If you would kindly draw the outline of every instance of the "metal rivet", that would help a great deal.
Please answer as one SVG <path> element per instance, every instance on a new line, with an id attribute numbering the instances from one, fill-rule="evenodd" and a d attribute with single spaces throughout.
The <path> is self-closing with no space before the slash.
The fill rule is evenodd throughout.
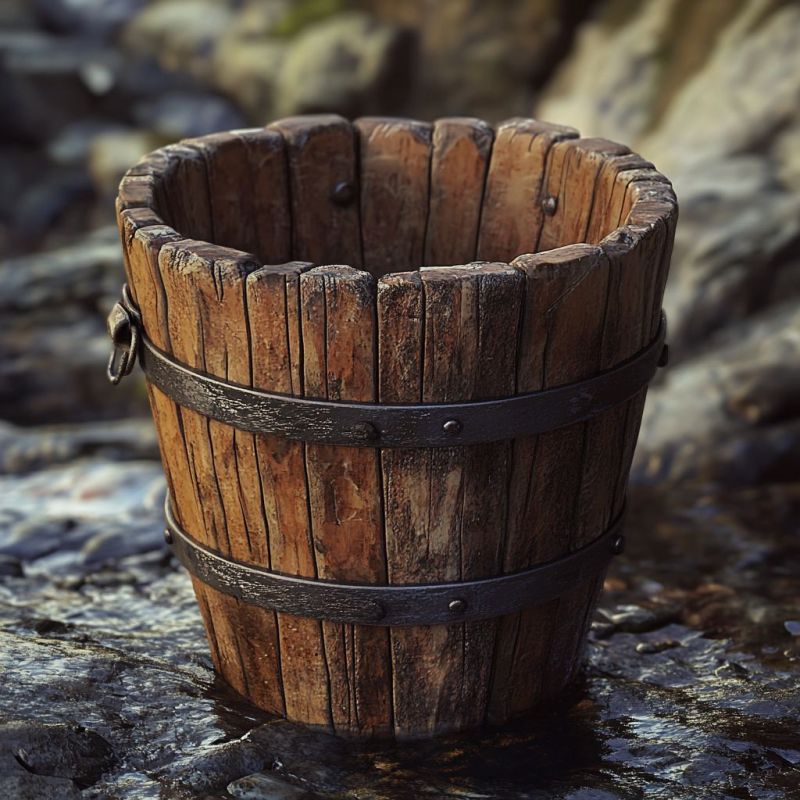
<path id="1" fill-rule="evenodd" d="M 352 203 L 355 198 L 355 188 L 353 184 L 347 181 L 339 181 L 334 187 L 331 193 L 331 198 L 336 205 L 346 206 Z"/>
<path id="2" fill-rule="evenodd" d="M 462 430 L 462 424 L 457 419 L 451 419 L 446 421 L 443 425 L 443 431 L 447 434 L 451 436 L 455 436 L 459 434 Z"/>
<path id="3" fill-rule="evenodd" d="M 612 553 L 615 555 L 619 555 L 624 552 L 625 546 L 625 537 L 620 535 L 615 538 L 612 543 Z"/>
<path id="4" fill-rule="evenodd" d="M 556 212 L 558 205 L 558 201 L 556 197 L 552 195 L 547 195 L 542 201 L 542 208 L 545 214 L 549 216 L 553 216 Z"/>
<path id="5" fill-rule="evenodd" d="M 172 545 L 173 541 L 173 536 L 170 530 L 168 528 L 164 530 L 164 539 L 167 545 Z"/>
<path id="6" fill-rule="evenodd" d="M 661 368 L 666 367 L 669 361 L 669 344 L 664 344 L 661 352 L 659 357 L 658 366 Z"/>
<path id="7" fill-rule="evenodd" d="M 466 608 L 466 602 L 461 599 L 455 599 L 449 602 L 448 609 L 453 613 L 463 613 Z"/>
<path id="8" fill-rule="evenodd" d="M 354 431 L 358 438 L 360 438 L 366 441 L 373 441 L 379 438 L 379 430 L 371 423 L 366 421 L 358 423 L 354 426 Z"/>

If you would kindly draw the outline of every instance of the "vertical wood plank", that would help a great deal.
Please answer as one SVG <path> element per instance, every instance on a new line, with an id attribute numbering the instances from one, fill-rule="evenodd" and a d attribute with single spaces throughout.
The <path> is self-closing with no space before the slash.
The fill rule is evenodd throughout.
<path id="1" fill-rule="evenodd" d="M 127 276 L 134 300 L 140 309 L 146 334 L 156 346 L 167 352 L 171 349 L 167 313 L 167 301 L 158 266 L 158 255 L 163 244 L 180 240 L 180 236 L 169 226 L 150 223 L 159 218 L 148 208 L 122 208 L 123 198 L 118 198 L 117 210 Z M 175 502 L 176 515 L 180 524 L 191 531 L 201 530 L 202 518 L 196 484 L 192 478 L 189 456 L 180 411 L 177 405 L 157 388 L 148 384 L 148 395 L 155 426 L 168 489 Z M 192 582 L 206 630 L 213 662 L 221 672 L 220 644 L 212 616 L 228 606 L 226 598 L 192 577 Z M 224 643 L 226 629 L 224 625 L 220 629 Z"/>
<path id="2" fill-rule="evenodd" d="M 481 120 L 470 118 L 442 118 L 434 122 L 430 171 L 430 194 L 423 263 L 429 265 L 467 264 L 475 260 L 482 202 L 494 135 L 492 128 Z"/>
<path id="3" fill-rule="evenodd" d="M 291 262 L 280 265 L 265 266 L 248 274 L 246 285 L 247 307 L 251 341 L 254 387 L 297 396 L 303 395 L 303 364 L 297 345 L 301 335 L 299 307 L 299 275 L 313 266 L 302 262 Z M 271 568 L 282 573 L 312 577 L 317 576 L 312 537 L 303 443 L 280 437 L 263 435 L 256 437 L 257 468 L 263 487 L 265 513 L 268 521 Z M 332 725 L 328 685 L 328 676 L 323 646 L 322 624 L 317 620 L 278 613 L 277 618 L 281 658 L 281 677 L 283 682 L 287 717 L 329 729 Z"/>
<path id="4" fill-rule="evenodd" d="M 515 311 L 521 302 L 520 277 L 506 265 L 478 264 L 459 267 L 422 269 L 421 286 L 416 275 L 389 275 L 379 285 L 381 399 L 432 402 L 495 396 L 513 390 L 516 343 Z M 390 580 L 398 583 L 450 581 L 497 574 L 504 522 L 509 446 L 508 442 L 476 446 L 384 452 L 386 530 Z M 496 625 L 494 621 L 463 624 L 456 621 L 452 624 L 392 630 L 392 645 L 396 735 L 403 738 L 479 726 L 484 720 Z"/>
<path id="5" fill-rule="evenodd" d="M 249 344 L 244 303 L 244 283 L 246 274 L 258 266 L 249 255 L 200 242 L 184 240 L 163 246 L 158 259 L 168 300 L 170 339 L 174 356 L 188 365 L 226 379 L 250 384 Z M 254 436 L 181 408 L 181 417 L 190 456 L 190 471 L 199 489 L 206 543 L 228 556 L 253 563 L 268 563 L 266 522 L 261 511 L 261 490 L 256 480 Z M 264 708 L 284 714 L 282 690 L 276 678 L 280 673 L 275 613 L 219 595 L 219 613 L 211 610 L 218 643 L 221 673 L 236 689 Z M 201 539 L 202 532 L 189 531 Z"/>
<path id="6" fill-rule="evenodd" d="M 587 138 L 556 143 L 553 148 L 546 181 L 546 195 L 556 199 L 555 212 L 545 216 L 538 245 L 539 252 L 585 241 L 591 216 L 598 173 L 608 157 L 629 154 L 628 148 L 604 139 Z"/>
<path id="7" fill-rule="evenodd" d="M 551 252 L 520 257 L 512 265 L 524 275 L 526 287 L 520 349 L 517 364 L 517 391 L 537 391 L 588 377 L 596 371 L 604 316 L 607 270 L 601 249 L 585 245 L 574 245 Z M 513 572 L 568 553 L 580 485 L 580 462 L 583 445 L 582 423 L 534 437 L 520 437 L 514 441 L 509 497 L 509 517 L 503 564 L 504 572 Z M 498 636 L 489 717 L 494 722 L 500 722 L 529 709 L 552 690 L 547 657 L 554 639 L 558 600 L 502 619 Z"/>
<path id="8" fill-rule="evenodd" d="M 349 122 L 335 114 L 287 118 L 273 123 L 268 129 L 280 132 L 286 144 L 289 168 L 290 193 L 292 206 L 292 258 L 317 264 L 343 263 L 358 267 L 362 262 L 360 241 L 355 133 Z M 345 184 L 352 187 L 352 196 L 335 199 L 336 187 Z"/>
<path id="9" fill-rule="evenodd" d="M 381 477 L 378 453 L 375 449 L 310 444 L 306 446 L 306 464 L 317 572 L 320 578 L 379 584 L 387 582 L 381 496 Z M 318 267 L 300 276 L 305 396 L 325 399 L 374 401 L 376 397 L 376 336 L 375 279 L 368 273 L 344 266 Z M 386 628 L 323 622 L 324 642 L 329 674 L 333 725 L 336 732 L 369 735 L 390 733 L 392 716 L 389 668 L 389 636 Z"/>
<path id="10" fill-rule="evenodd" d="M 621 201 L 624 194 L 617 191 L 620 184 L 619 175 L 624 172 L 652 168 L 652 164 L 633 152 L 625 155 L 611 156 L 605 159 L 598 173 L 586 236 L 586 241 L 591 244 L 597 244 L 618 226 L 621 208 Z"/>
<path id="11" fill-rule="evenodd" d="M 429 123 L 389 118 L 360 118 L 355 124 L 359 137 L 361 195 L 361 229 L 364 265 L 377 277 L 399 270 L 419 267 L 423 264 L 428 206 L 432 127 Z"/>
<path id="12" fill-rule="evenodd" d="M 251 129 L 232 132 L 243 142 L 252 183 L 253 214 L 256 242 L 252 251 L 256 253 L 263 264 L 283 264 L 290 261 L 292 248 L 292 221 L 290 205 L 288 165 L 284 139 L 278 131 L 265 129 Z"/>
<path id="13" fill-rule="evenodd" d="M 550 150 L 556 143 L 577 137 L 579 132 L 571 128 L 516 117 L 501 123 L 497 129 L 484 194 L 476 259 L 509 262 L 521 254 L 536 252 L 544 217 L 542 202 L 546 188 L 546 176 Z"/>

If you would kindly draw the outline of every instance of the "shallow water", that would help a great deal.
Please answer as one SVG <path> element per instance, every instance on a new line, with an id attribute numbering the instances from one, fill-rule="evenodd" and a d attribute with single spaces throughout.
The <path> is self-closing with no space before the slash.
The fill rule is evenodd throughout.
<path id="1" fill-rule="evenodd" d="M 397 746 L 351 744 L 270 718 L 249 706 L 214 678 L 188 578 L 170 559 L 162 540 L 160 467 L 154 462 L 83 459 L 27 475 L 0 475 L 0 659 L 4 688 L 0 695 L 0 745 L 16 759 L 0 775 L 41 783 L 41 795 L 127 798 L 180 797 L 537 798 L 777 798 L 800 796 L 800 672 L 799 487 L 791 485 L 739 491 L 633 488 L 627 529 L 629 548 L 613 567 L 589 645 L 586 673 L 558 707 L 504 731 Z M 36 736 L 44 730 L 51 749 Z"/>

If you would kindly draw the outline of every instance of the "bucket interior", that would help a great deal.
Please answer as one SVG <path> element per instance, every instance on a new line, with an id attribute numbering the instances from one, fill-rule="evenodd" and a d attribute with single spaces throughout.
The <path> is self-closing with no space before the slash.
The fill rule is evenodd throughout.
<path id="1" fill-rule="evenodd" d="M 578 139 L 574 130 L 529 120 L 510 120 L 493 130 L 487 123 L 472 119 L 439 120 L 436 124 L 373 117 L 353 122 L 321 116 L 315 135 L 294 136 L 292 119 L 261 129 L 202 137 L 160 150 L 169 166 L 156 176 L 153 207 L 162 220 L 183 236 L 248 253 L 263 265 L 305 260 L 317 264 L 346 264 L 377 276 L 429 267 L 491 261 L 509 263 L 522 254 L 546 251 L 581 242 L 596 244 L 628 222 L 631 206 L 628 187 L 639 171 L 653 166 L 622 146 L 600 139 Z"/>

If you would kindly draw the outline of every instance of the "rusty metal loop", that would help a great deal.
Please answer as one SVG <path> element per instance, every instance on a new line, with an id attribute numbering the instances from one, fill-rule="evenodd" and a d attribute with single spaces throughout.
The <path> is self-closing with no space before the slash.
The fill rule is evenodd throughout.
<path id="1" fill-rule="evenodd" d="M 121 300 L 114 304 L 107 318 L 107 330 L 112 344 L 112 348 L 107 367 L 107 376 L 112 385 L 116 385 L 133 370 L 139 349 L 142 334 L 141 327 L 141 316 L 132 296 L 128 284 L 123 284 Z"/>

